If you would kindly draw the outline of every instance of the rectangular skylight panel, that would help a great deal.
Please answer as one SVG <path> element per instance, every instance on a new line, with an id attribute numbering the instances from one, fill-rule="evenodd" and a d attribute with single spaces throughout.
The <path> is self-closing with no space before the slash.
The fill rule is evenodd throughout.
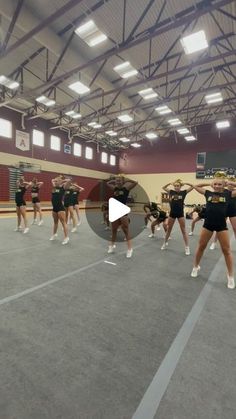
<path id="1" fill-rule="evenodd" d="M 191 54 L 198 51 L 205 49 L 208 47 L 208 44 L 205 33 L 203 30 L 202 30 L 189 35 L 184 37 L 180 40 L 186 54 Z"/>
<path id="2" fill-rule="evenodd" d="M 81 95 L 89 92 L 90 90 L 90 88 L 81 82 L 80 81 L 76 81 L 78 82 L 75 82 L 69 85 L 69 88 L 77 93 Z"/>

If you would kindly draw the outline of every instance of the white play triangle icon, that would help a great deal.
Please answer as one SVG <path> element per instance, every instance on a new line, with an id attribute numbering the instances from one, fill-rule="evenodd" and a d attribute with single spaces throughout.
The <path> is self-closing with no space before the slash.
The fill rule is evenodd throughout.
<path id="1" fill-rule="evenodd" d="M 117 200 L 113 198 L 110 198 L 109 201 L 109 221 L 112 222 L 113 222 L 122 217 L 126 215 L 131 211 L 129 207 L 123 204 Z"/>

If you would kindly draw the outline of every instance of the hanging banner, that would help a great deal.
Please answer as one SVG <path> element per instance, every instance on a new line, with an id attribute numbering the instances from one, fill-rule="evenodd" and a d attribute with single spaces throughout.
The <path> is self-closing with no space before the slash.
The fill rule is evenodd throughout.
<path id="1" fill-rule="evenodd" d="M 17 148 L 23 151 L 29 151 L 30 149 L 30 137 L 29 133 L 17 130 L 16 131 L 16 148 Z"/>

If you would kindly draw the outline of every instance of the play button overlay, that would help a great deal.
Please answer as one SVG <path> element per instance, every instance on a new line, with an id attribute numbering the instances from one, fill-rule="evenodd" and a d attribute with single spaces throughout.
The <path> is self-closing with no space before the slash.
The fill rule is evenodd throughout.
<path id="1" fill-rule="evenodd" d="M 108 217 L 110 222 L 113 222 L 130 213 L 131 212 L 131 208 L 124 204 L 113 198 L 110 198 L 109 201 L 109 206 Z"/>
<path id="2" fill-rule="evenodd" d="M 125 205 L 113 197 L 113 190 L 107 186 L 107 182 L 109 179 L 105 180 L 92 180 L 91 183 L 93 185 L 89 191 L 86 188 L 86 196 L 81 194 L 80 201 L 86 197 L 85 210 L 86 218 L 90 229 L 86 226 L 88 241 L 94 238 L 93 233 L 107 242 L 111 240 L 111 231 L 112 223 L 124 216 L 127 215 L 130 221 L 129 226 L 131 238 L 134 238 L 142 233 L 148 235 L 148 230 L 144 230 L 144 218 L 145 214 L 143 208 L 144 204 L 148 203 L 150 199 L 144 189 L 140 185 L 136 185 L 129 193 L 128 199 Z M 124 242 L 125 237 L 122 229 L 118 229 L 116 242 Z M 82 187 L 87 187 L 83 184 L 82 179 L 77 182 Z M 78 229 L 79 232 L 80 227 Z"/>

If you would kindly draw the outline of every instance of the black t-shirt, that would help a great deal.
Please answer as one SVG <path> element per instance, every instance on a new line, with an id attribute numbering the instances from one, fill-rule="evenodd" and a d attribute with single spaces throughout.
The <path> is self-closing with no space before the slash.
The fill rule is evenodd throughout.
<path id="1" fill-rule="evenodd" d="M 39 191 L 39 187 L 37 186 L 32 186 L 31 189 L 31 193 L 38 193 Z"/>
<path id="2" fill-rule="evenodd" d="M 207 190 L 205 192 L 206 204 L 205 220 L 212 222 L 219 224 L 218 223 L 224 222 L 226 217 L 227 217 L 227 212 L 228 206 L 231 196 L 231 191 L 225 190 L 223 191 L 225 192 L 214 192 Z"/>
<path id="3" fill-rule="evenodd" d="M 150 202 L 149 206 L 151 213 L 153 211 L 157 211 L 158 209 L 158 207 L 156 203 L 152 202 Z"/>
<path id="4" fill-rule="evenodd" d="M 21 203 L 24 199 L 24 195 L 26 191 L 26 188 L 23 186 L 18 186 L 15 193 L 15 200 L 16 204 L 17 202 Z"/>
<path id="5" fill-rule="evenodd" d="M 54 206 L 58 206 L 62 205 L 62 202 L 65 191 L 63 187 L 57 186 L 53 188 L 52 192 L 52 196 L 51 201 L 52 199 L 52 205 Z"/>
<path id="6" fill-rule="evenodd" d="M 230 197 L 227 211 L 228 211 L 229 215 L 231 213 L 236 213 L 236 197 Z"/>
<path id="7" fill-rule="evenodd" d="M 65 204 L 69 204 L 71 202 L 74 190 L 71 188 L 67 189 L 66 189 L 64 193 L 64 202 Z"/>
<path id="8" fill-rule="evenodd" d="M 114 198 L 125 205 L 126 205 L 129 193 L 129 190 L 124 187 L 118 188 L 120 187 L 115 187 L 114 190 Z"/>
<path id="9" fill-rule="evenodd" d="M 174 190 L 170 190 L 169 192 L 169 196 L 171 212 L 176 214 L 183 213 L 184 205 L 184 200 L 187 194 L 186 190 L 180 191 L 178 192 Z"/>

